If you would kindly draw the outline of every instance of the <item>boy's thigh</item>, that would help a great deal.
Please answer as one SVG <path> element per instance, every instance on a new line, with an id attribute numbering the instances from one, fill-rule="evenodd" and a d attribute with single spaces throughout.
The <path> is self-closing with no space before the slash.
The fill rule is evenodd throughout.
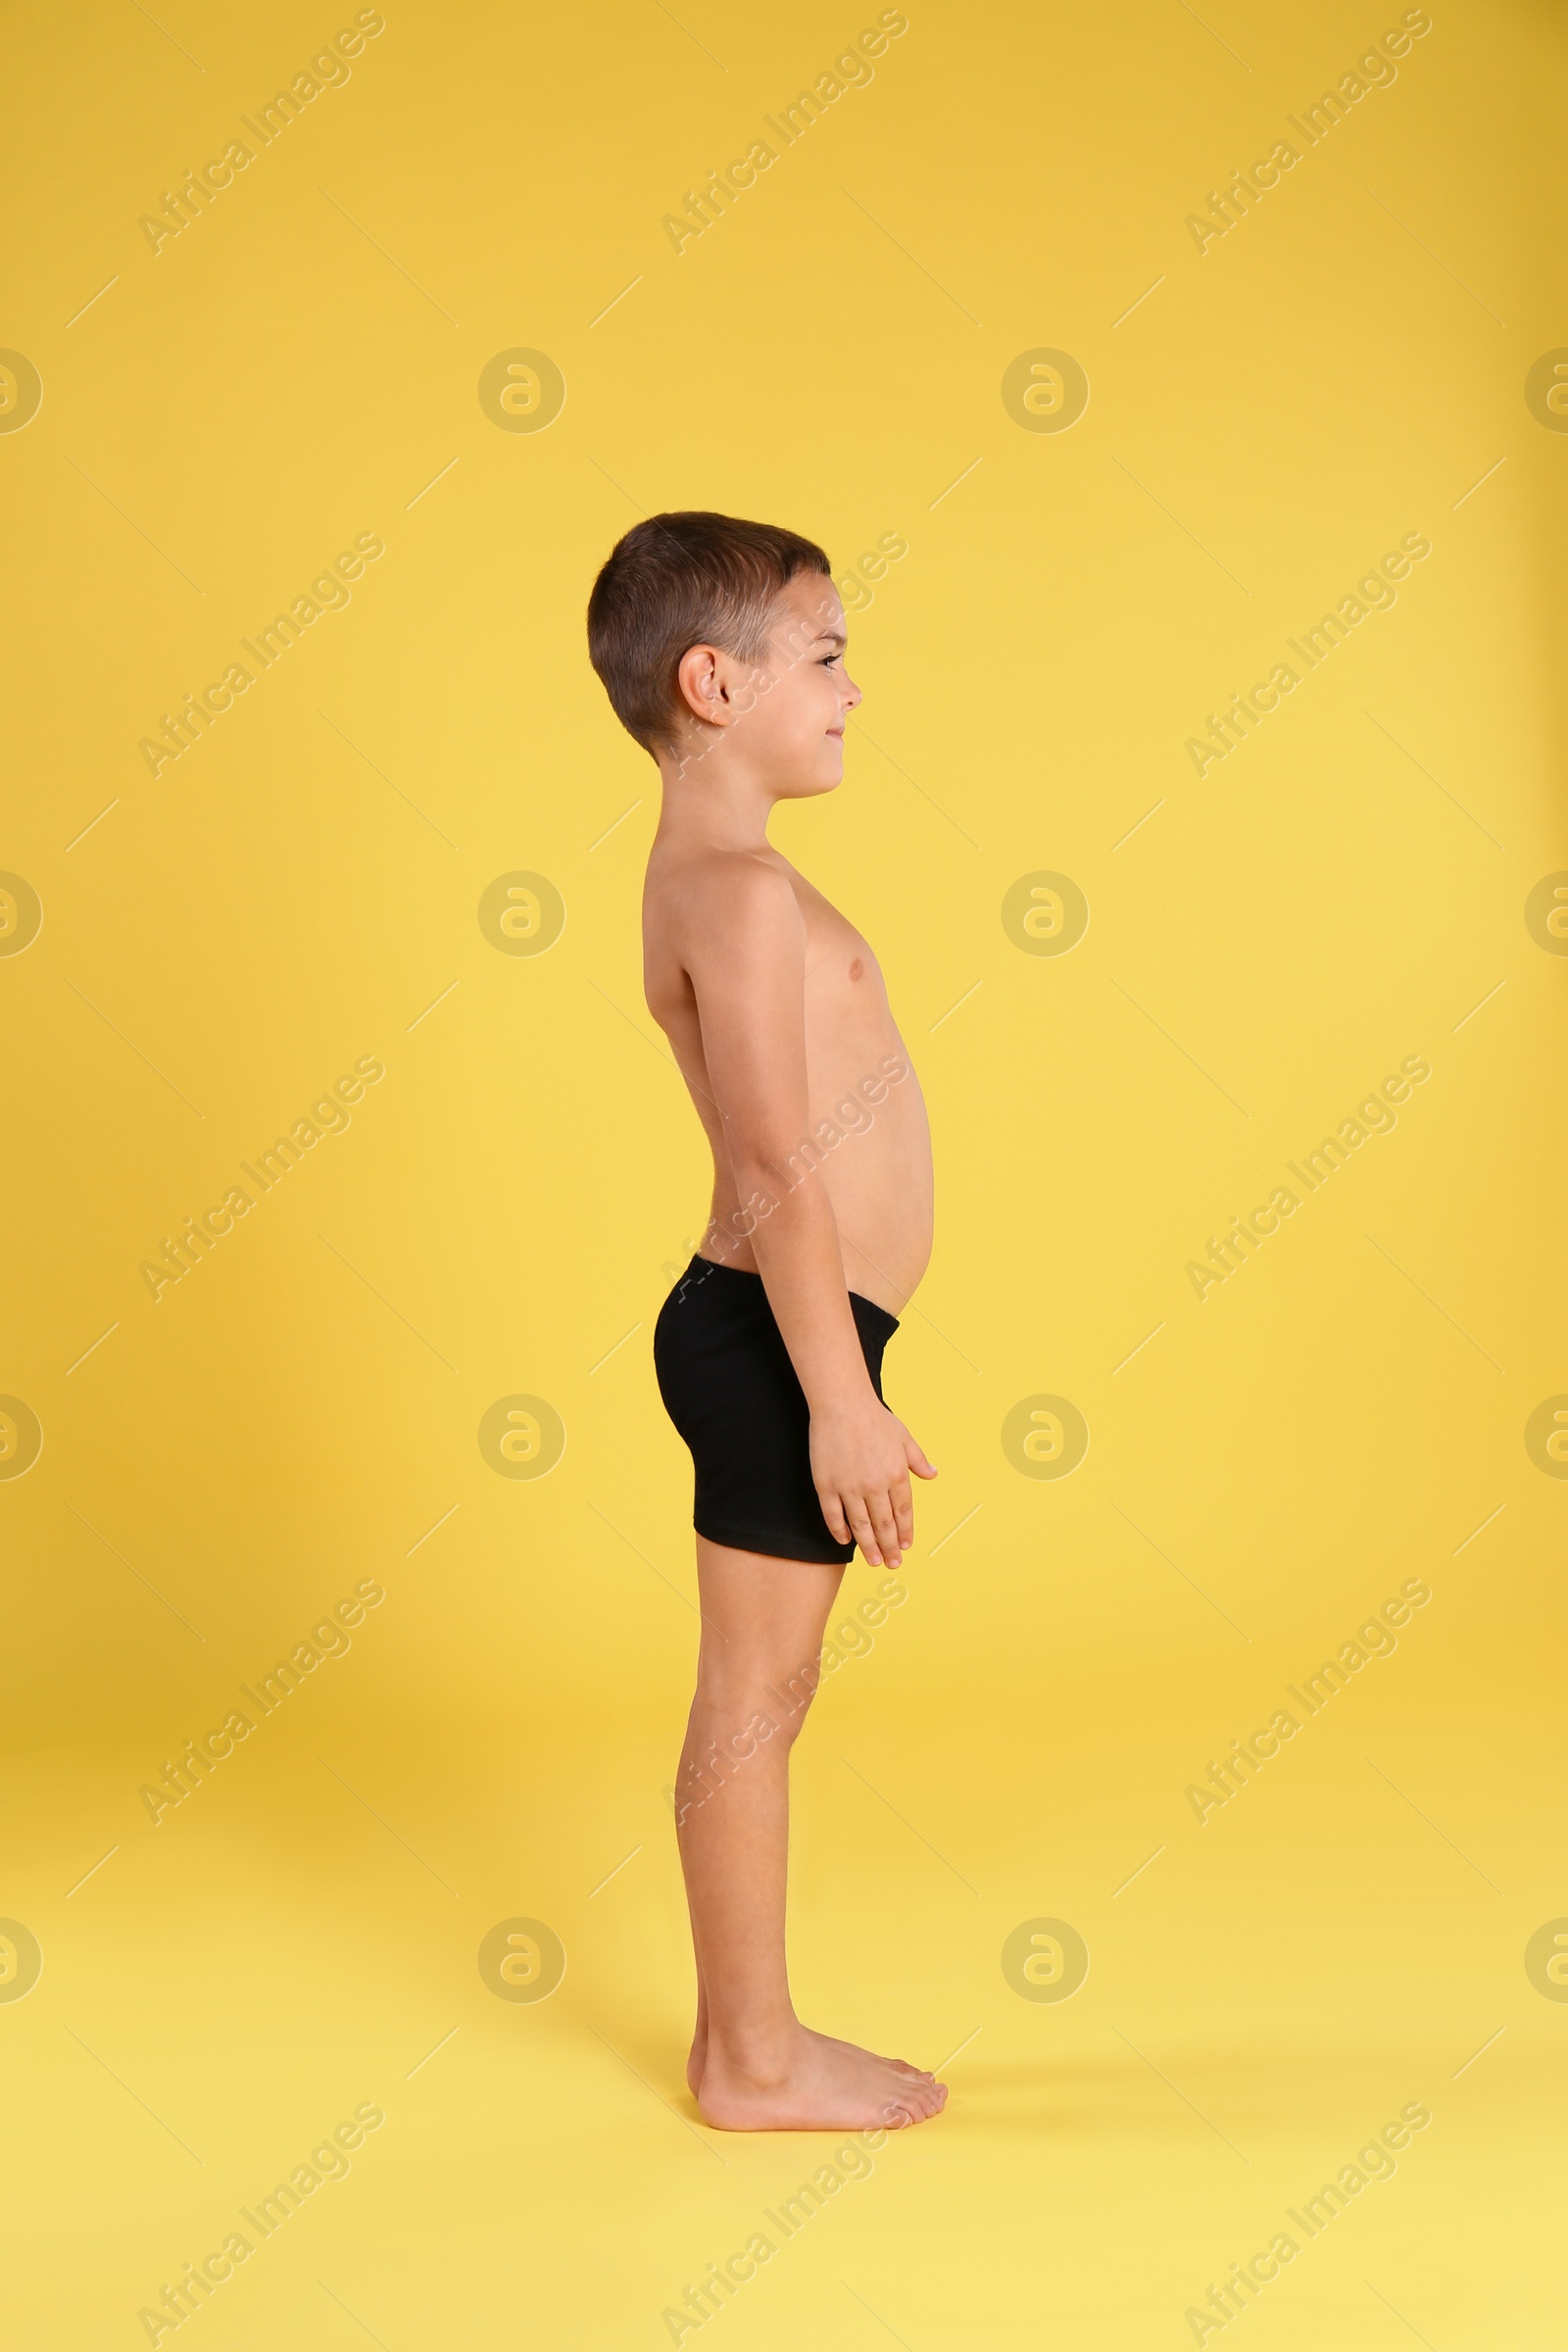
<path id="1" fill-rule="evenodd" d="M 793 1674 L 808 1664 L 814 1669 L 826 1622 L 845 1573 L 840 1564 L 777 1557 L 737 1549 L 696 1537 L 704 1669 L 725 1679 L 730 1673 Z"/>

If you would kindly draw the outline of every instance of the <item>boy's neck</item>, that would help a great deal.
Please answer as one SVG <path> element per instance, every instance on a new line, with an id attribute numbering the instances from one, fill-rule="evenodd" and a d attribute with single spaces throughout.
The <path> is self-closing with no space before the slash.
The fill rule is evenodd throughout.
<path id="1" fill-rule="evenodd" d="M 729 745 L 720 739 L 692 754 L 659 755 L 662 799 L 658 834 L 664 840 L 727 851 L 771 851 L 766 829 L 777 798 L 725 756 Z"/>

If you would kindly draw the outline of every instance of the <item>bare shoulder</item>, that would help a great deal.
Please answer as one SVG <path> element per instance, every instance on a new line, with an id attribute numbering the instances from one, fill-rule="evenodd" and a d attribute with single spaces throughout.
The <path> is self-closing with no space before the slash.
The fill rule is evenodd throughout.
<path id="1" fill-rule="evenodd" d="M 798 945 L 804 937 L 804 919 L 789 867 L 748 851 L 730 851 L 705 847 L 651 858 L 645 892 L 645 929 L 667 953 L 672 952 L 687 965 L 730 953 L 745 942 L 750 948 Z"/>

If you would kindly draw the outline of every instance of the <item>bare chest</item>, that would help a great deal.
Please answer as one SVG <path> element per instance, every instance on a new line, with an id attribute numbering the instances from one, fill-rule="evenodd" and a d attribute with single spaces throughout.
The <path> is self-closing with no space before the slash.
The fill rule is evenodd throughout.
<path id="1" fill-rule="evenodd" d="M 862 1062 L 868 1070 L 900 1043 L 881 969 L 869 943 L 854 924 L 808 885 L 802 903 L 807 928 L 807 951 L 804 980 L 804 1010 L 808 1059 L 814 1081 L 833 1087 L 854 1081 Z"/>

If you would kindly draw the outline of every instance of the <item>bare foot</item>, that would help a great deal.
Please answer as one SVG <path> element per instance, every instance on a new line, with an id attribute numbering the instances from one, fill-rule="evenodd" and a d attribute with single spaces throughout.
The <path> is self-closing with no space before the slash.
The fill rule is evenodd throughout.
<path id="1" fill-rule="evenodd" d="M 864 2051 L 861 2046 L 838 2037 L 819 2034 L 810 2029 L 807 2029 L 813 2039 L 826 2043 L 839 2050 L 850 2052 L 858 2056 L 872 2056 L 899 2073 L 928 2083 L 936 2080 L 929 2070 L 920 2069 L 906 2061 Z"/>
<path id="2" fill-rule="evenodd" d="M 700 2008 L 686 2069 L 686 2078 L 693 2099 L 699 2098 L 707 2057 L 709 2034 L 707 2011 L 705 2002 Z M 805 2029 L 813 2039 L 858 2056 L 875 2056 L 899 2073 L 928 2083 L 935 2080 L 929 2072 L 901 2059 L 891 2059 L 863 2051 L 859 2046 L 839 2037 L 817 2034 L 812 2030 Z"/>
<path id="3" fill-rule="evenodd" d="M 946 2086 L 906 2066 L 797 2026 L 776 2058 L 763 2068 L 741 2068 L 709 2048 L 697 2096 L 702 2119 L 713 2128 L 738 2131 L 899 2129 L 936 2117 L 947 2103 Z"/>

